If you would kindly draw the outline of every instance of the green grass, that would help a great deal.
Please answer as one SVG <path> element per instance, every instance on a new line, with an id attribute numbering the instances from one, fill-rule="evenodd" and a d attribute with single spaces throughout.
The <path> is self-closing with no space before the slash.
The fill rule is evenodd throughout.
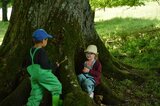
<path id="1" fill-rule="evenodd" d="M 98 29 L 97 31 L 101 33 L 98 33 L 102 36 L 108 34 L 106 35 L 110 35 L 112 33 L 124 33 L 124 32 L 128 34 L 131 33 L 143 30 L 149 27 L 155 26 L 155 23 L 157 23 L 156 26 L 159 27 L 160 27 L 160 23 L 159 23 L 160 21 L 156 20 L 139 19 L 130 18 L 114 18 L 114 19 L 98 22 L 96 22 L 96 28 Z"/>
<path id="2" fill-rule="evenodd" d="M 127 106 L 137 106 L 135 105 L 142 106 L 159 106 L 160 102 L 160 81 L 159 83 L 160 77 L 159 79 L 160 71 L 160 46 L 159 48 L 160 42 L 160 20 L 139 19 L 129 18 L 115 18 L 110 20 L 98 22 L 95 23 L 97 32 L 102 40 L 113 56 L 114 56 L 126 64 L 132 65 L 133 66 L 139 68 L 139 69 L 138 73 L 145 76 L 146 81 L 138 86 L 135 82 L 128 79 L 125 79 L 121 81 L 110 79 L 109 80 L 112 84 L 111 88 L 115 94 L 121 98 L 124 98 L 126 102 L 124 105 Z"/>
<path id="3" fill-rule="evenodd" d="M 148 66 L 154 66 L 158 65 L 160 66 L 159 62 L 160 58 L 160 53 L 159 55 L 160 49 L 159 45 L 160 37 L 160 20 L 154 20 L 140 19 L 124 18 L 126 19 L 120 18 L 113 18 L 115 19 L 100 22 L 96 22 L 96 29 L 102 40 L 104 42 L 106 46 L 113 55 L 118 58 L 125 62 L 126 62 L 140 68 L 151 68 Z M 137 62 L 141 64 L 136 64 Z"/>
<path id="4" fill-rule="evenodd" d="M 9 22 L 4 22 L 0 21 L 0 41 L 1 43 L 6 32 Z"/>

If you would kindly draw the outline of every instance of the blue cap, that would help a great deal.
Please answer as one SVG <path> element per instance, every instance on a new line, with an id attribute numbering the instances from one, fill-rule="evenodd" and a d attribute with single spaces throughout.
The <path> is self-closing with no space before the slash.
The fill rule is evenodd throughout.
<path id="1" fill-rule="evenodd" d="M 34 32 L 33 33 L 32 37 L 36 40 L 34 41 L 42 41 L 44 39 L 49 38 L 53 38 L 53 36 L 48 34 L 44 29 L 38 29 Z"/>

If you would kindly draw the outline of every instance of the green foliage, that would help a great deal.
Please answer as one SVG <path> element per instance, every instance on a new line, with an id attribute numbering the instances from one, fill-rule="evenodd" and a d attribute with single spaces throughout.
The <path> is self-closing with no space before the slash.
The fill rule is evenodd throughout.
<path id="1" fill-rule="evenodd" d="M 112 7 L 110 6 L 111 2 L 110 4 L 111 0 L 90 0 L 90 4 L 93 9 L 98 8 Z"/>
<path id="2" fill-rule="evenodd" d="M 92 8 L 92 9 L 101 8 L 110 7 L 125 6 L 131 6 L 144 5 L 144 1 L 140 0 L 90 0 L 90 4 Z"/>
<path id="3" fill-rule="evenodd" d="M 11 5 L 12 7 L 13 1 L 14 0 L 7 0 L 9 8 Z M 4 0 L 0 0 L 0 9 L 2 6 L 2 1 Z"/>

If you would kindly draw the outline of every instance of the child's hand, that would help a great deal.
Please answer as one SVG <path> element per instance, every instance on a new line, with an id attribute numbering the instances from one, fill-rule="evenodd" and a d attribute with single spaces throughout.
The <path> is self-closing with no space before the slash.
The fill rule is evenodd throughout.
<path id="1" fill-rule="evenodd" d="M 89 71 L 90 70 L 86 67 L 84 67 L 82 71 L 85 73 L 88 73 Z"/>
<path id="2" fill-rule="evenodd" d="M 57 62 L 56 61 L 56 66 L 59 67 L 61 65 Z"/>

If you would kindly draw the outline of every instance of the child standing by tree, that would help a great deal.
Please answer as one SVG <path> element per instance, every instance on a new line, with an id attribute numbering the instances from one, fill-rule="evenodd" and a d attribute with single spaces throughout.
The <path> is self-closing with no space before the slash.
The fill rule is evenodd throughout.
<path id="1" fill-rule="evenodd" d="M 94 96 L 94 90 L 95 86 L 96 86 L 100 83 L 101 77 L 101 68 L 102 70 L 101 64 L 98 59 L 98 55 L 97 48 L 95 45 L 89 45 L 85 51 L 84 51 L 86 55 L 87 60 L 85 61 L 83 66 L 82 73 L 78 75 L 78 80 L 83 90 L 87 92 L 92 99 Z"/>
<path id="2" fill-rule="evenodd" d="M 47 33 L 45 30 L 41 29 L 37 29 L 33 34 L 32 36 L 35 44 L 34 45 L 30 50 L 30 55 L 27 60 L 25 64 L 26 64 L 27 70 L 30 76 L 31 84 L 31 88 L 32 88 L 30 93 L 30 97 L 28 99 L 27 106 L 39 106 L 40 103 L 42 99 L 44 91 L 44 89 L 46 89 L 51 92 L 52 96 L 52 105 L 54 106 L 58 106 L 60 95 L 62 91 L 62 86 L 58 79 L 57 78 L 53 73 L 52 75 L 52 67 L 50 63 L 46 53 L 44 49 L 42 48 L 45 47 L 47 44 L 48 38 L 52 38 L 52 36 L 48 34 Z"/>

